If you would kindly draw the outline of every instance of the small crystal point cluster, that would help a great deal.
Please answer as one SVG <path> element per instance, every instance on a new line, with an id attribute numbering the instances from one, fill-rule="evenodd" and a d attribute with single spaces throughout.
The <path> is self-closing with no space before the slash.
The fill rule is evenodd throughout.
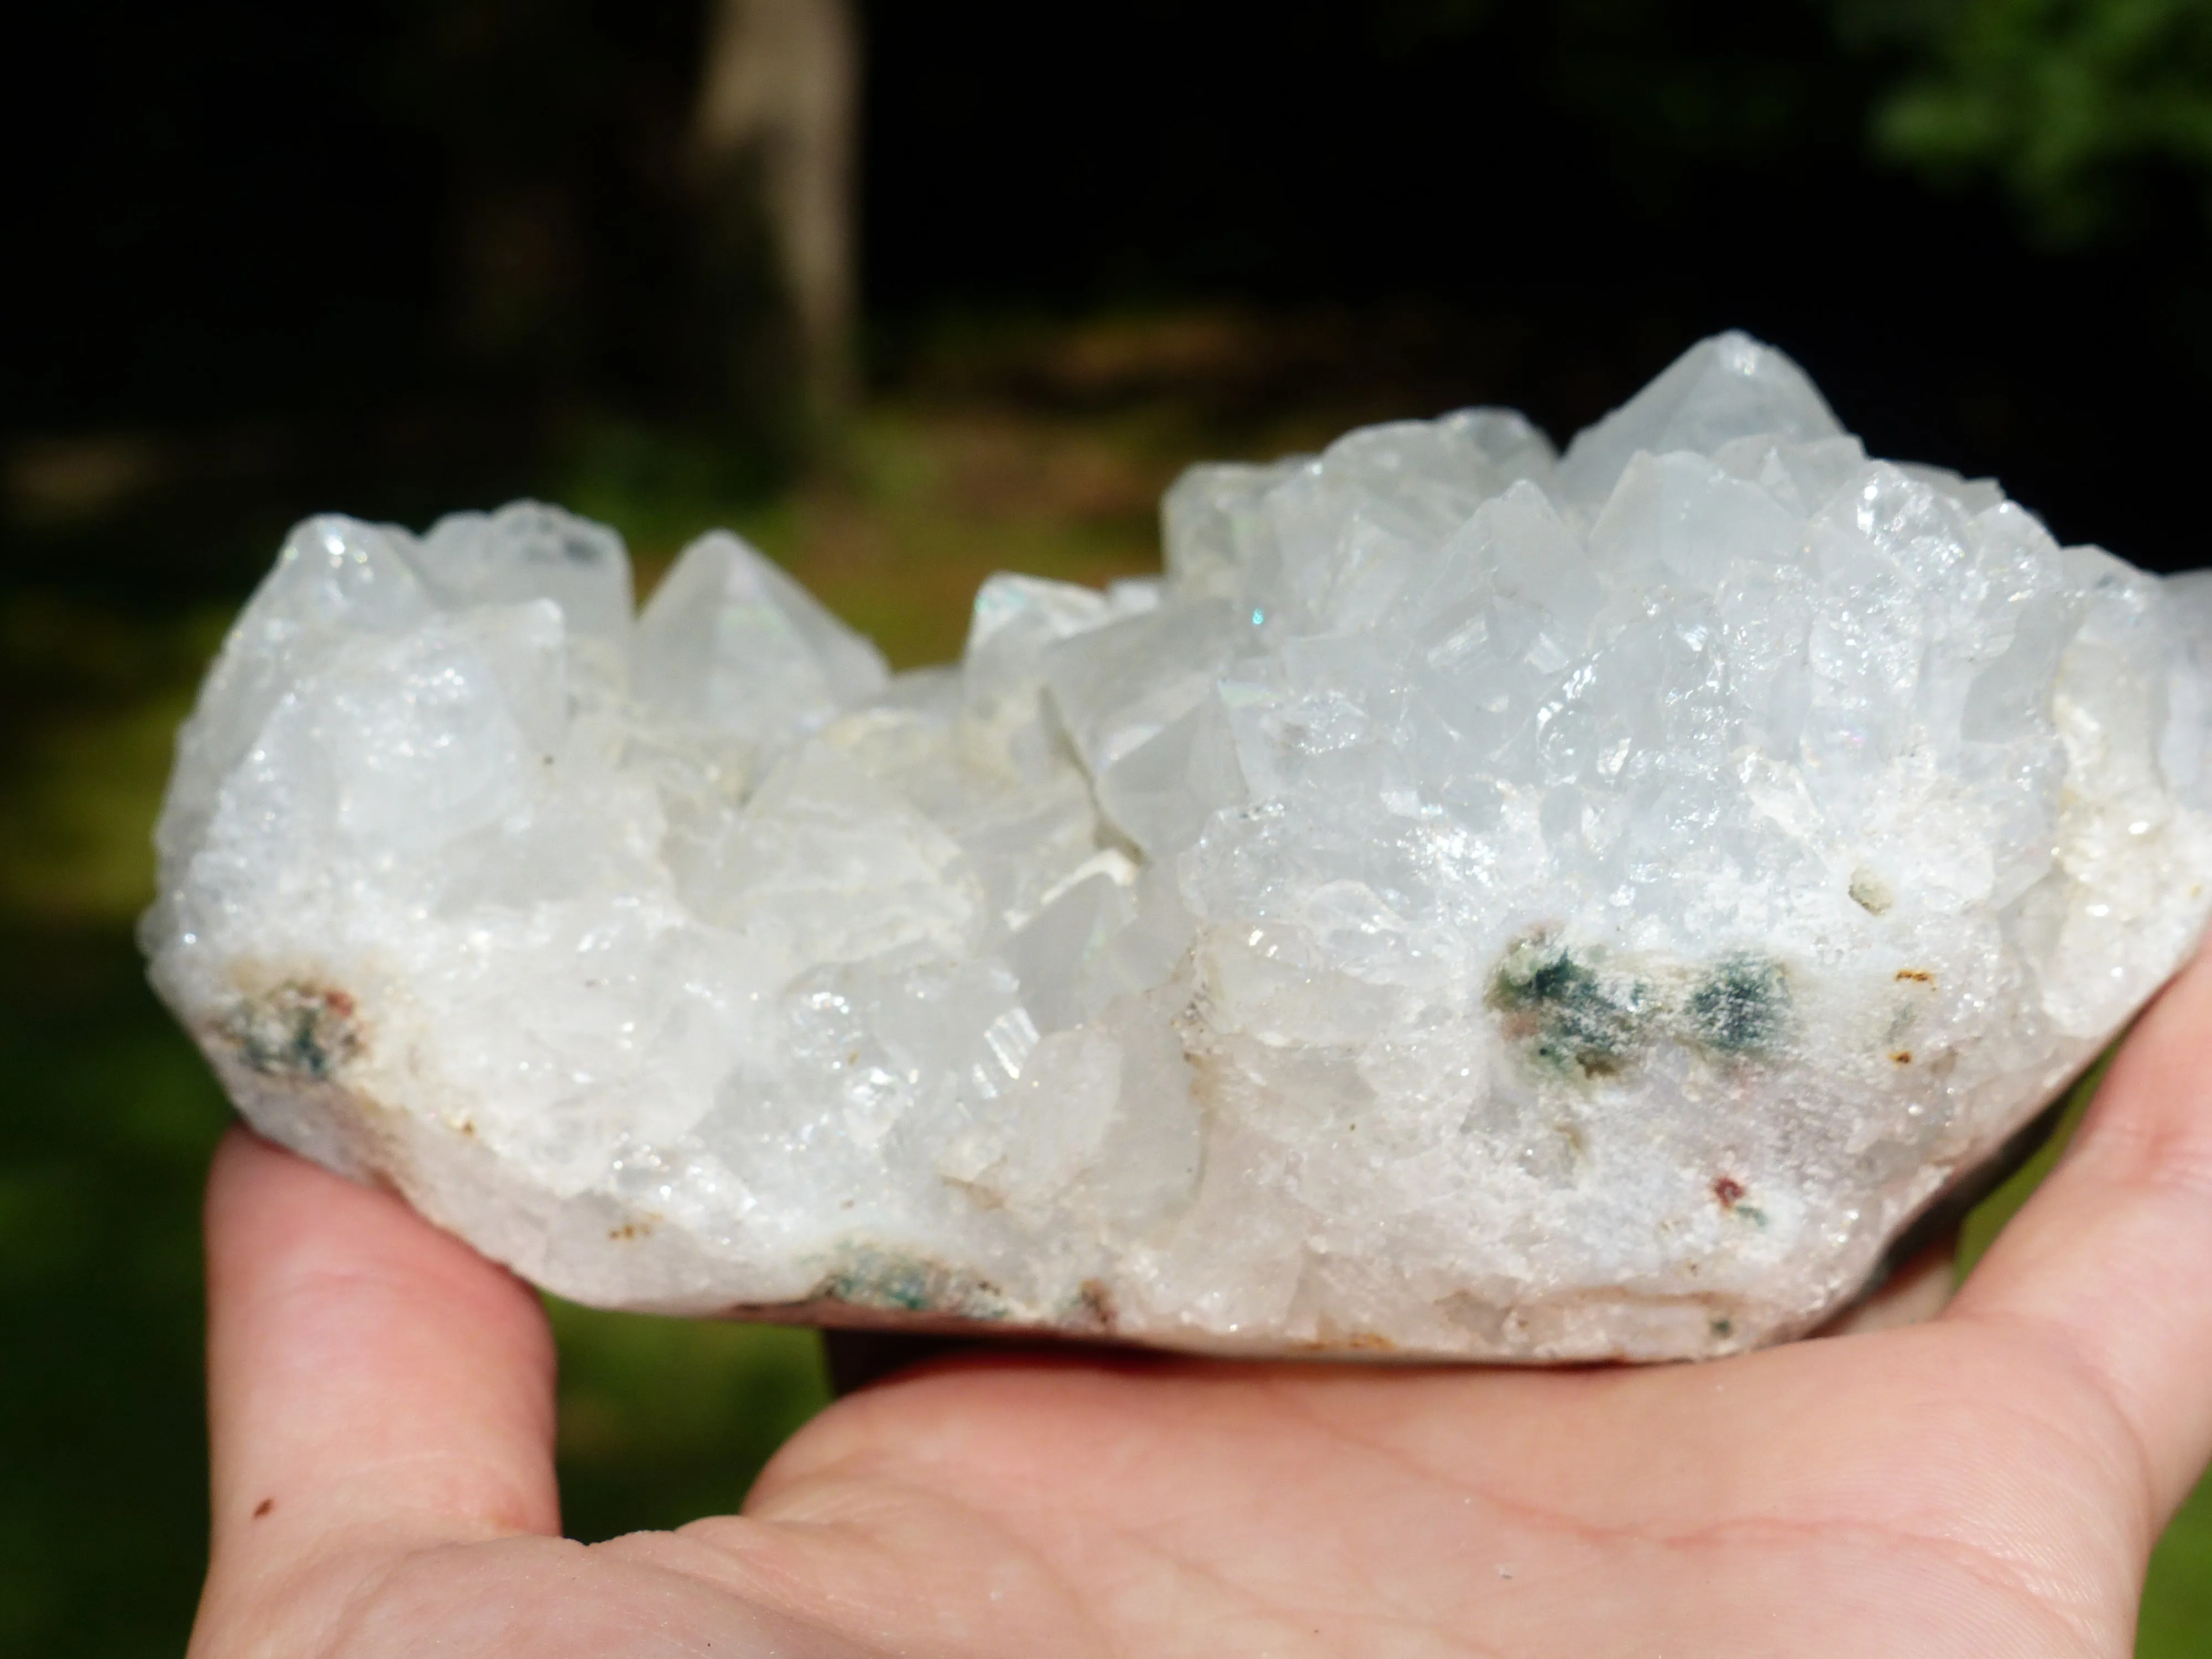
<path id="1" fill-rule="evenodd" d="M 1519 416 L 1490 409 L 1355 430 L 1316 457 L 1193 468 L 1166 495 L 1166 576 L 1099 591 L 1008 574 L 984 584 L 958 665 L 899 675 L 774 565 L 726 533 L 693 544 L 637 616 L 623 547 L 609 530 L 536 503 L 444 519 L 426 535 L 331 516 L 301 525 L 234 629 L 185 731 L 160 830 L 161 894 L 143 927 L 155 981 L 257 1128 L 335 1168 L 391 1182 L 427 1215 L 553 1291 L 607 1306 L 1065 1332 L 1203 1351 L 1563 1361 L 1711 1356 L 1804 1333 L 1853 1297 L 1914 1217 L 2037 1114 L 2192 950 L 2212 877 L 2212 586 L 2063 546 L 1990 483 L 1868 458 L 1786 357 L 1734 334 L 1704 342 L 1561 455 Z"/>

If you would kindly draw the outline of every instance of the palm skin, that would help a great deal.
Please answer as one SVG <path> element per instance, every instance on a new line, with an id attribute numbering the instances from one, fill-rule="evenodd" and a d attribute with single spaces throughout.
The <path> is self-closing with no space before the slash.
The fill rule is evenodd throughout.
<path id="1" fill-rule="evenodd" d="M 2150 1545 L 2212 1451 L 2212 974 L 2202 962 L 2171 987 L 2130 1040 L 2069 1155 L 1940 1318 L 1705 1364 L 1553 1372 L 1212 1364 L 1127 1357 L 1006 1356 L 927 1366 L 840 1401 L 794 1438 L 763 1475 L 743 1514 L 586 1547 L 556 1536 L 550 1342 L 531 1294 L 386 1195 L 355 1188 L 239 1134 L 219 1154 L 210 1200 L 216 1548 L 192 1659 L 413 1656 L 1573 1656 L 1575 1659 L 1853 1656 L 2124 1656 Z"/>

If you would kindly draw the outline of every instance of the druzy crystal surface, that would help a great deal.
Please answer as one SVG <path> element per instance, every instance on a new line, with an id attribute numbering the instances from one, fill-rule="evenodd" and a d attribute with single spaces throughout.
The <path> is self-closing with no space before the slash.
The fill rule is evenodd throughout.
<path id="1" fill-rule="evenodd" d="M 1165 497 L 1166 576 L 1097 591 L 1009 574 L 986 583 L 958 665 L 900 675 L 773 564 L 727 533 L 696 543 L 635 617 L 624 550 L 611 531 L 535 503 L 445 518 L 426 535 L 331 516 L 301 525 L 234 628 L 184 732 L 160 832 L 161 895 L 143 928 L 157 982 L 256 1127 L 337 1169 L 391 1182 L 425 1213 L 545 1286 L 590 1303 L 678 1311 L 1045 1328 L 1194 1349 L 1567 1360 L 1713 1355 L 1804 1332 L 1854 1296 L 1904 1226 L 2047 1103 L 2181 962 L 2201 931 L 2212 854 L 2207 711 L 2212 589 L 2061 545 L 1991 483 L 1868 458 L 1786 357 L 1733 334 L 1705 342 L 1560 455 L 1522 417 L 1490 409 L 1353 431 L 1317 457 L 1193 468 Z"/>

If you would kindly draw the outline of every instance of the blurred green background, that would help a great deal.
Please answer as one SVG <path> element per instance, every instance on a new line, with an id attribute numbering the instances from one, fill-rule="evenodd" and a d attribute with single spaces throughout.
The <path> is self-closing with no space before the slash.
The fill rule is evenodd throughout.
<path id="1" fill-rule="evenodd" d="M 131 939 L 172 732 L 224 627 L 293 519 L 328 507 L 410 522 L 531 491 L 617 524 L 649 581 L 693 533 L 736 525 L 908 665 L 955 653 L 976 581 L 1002 567 L 1097 582 L 1157 565 L 1156 496 L 1189 459 L 1305 447 L 1356 422 L 1490 400 L 1522 405 L 1563 437 L 1712 327 L 1746 325 L 1796 354 L 1874 448 L 1995 474 L 2060 532 L 2165 570 L 2203 562 L 2203 530 L 2183 493 L 2212 433 L 2212 4 L 2204 0 L 1727 0 L 1691 9 L 1644 0 L 1353 0 L 1084 8 L 786 0 L 355 0 L 316 9 L 91 1 L 21 23 L 3 63 L 16 290 L 0 330 L 0 1653 L 122 1656 L 179 1649 L 204 1550 L 197 1185 L 227 1107 L 144 986 Z M 590 1539 L 733 1505 L 772 1449 L 825 1397 L 819 1344 L 808 1334 L 659 1322 L 556 1306 L 563 1367 L 561 1455 L 570 1529 Z M 2142 1655 L 2212 1653 L 2212 1493 L 2201 1492 L 2161 1544 L 2143 1614 Z M 1978 1247 L 2034 1176 L 2033 1169 L 1975 1218 Z M 763 29 L 785 3 L 815 32 Z"/>

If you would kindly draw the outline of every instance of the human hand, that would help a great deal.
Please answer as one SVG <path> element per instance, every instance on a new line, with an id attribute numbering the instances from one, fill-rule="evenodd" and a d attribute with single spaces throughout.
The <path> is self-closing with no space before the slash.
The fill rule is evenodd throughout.
<path id="1" fill-rule="evenodd" d="M 1040 1656 L 2071 1656 L 2127 1655 L 2148 1551 L 2212 1447 L 2212 953 L 2163 994 L 2118 1057 L 2070 1152 L 1939 1318 L 1702 1364 L 1549 1372 L 1210 1363 L 1112 1354 L 976 1357 L 921 1369 L 838 1402 L 794 1437 L 763 1474 L 743 1514 L 586 1547 L 557 1537 L 551 1341 L 530 1291 L 401 1205 L 234 1132 L 217 1156 L 209 1200 L 214 1553 L 191 1659 L 383 1659 L 427 1655 L 771 1657 Z"/>

